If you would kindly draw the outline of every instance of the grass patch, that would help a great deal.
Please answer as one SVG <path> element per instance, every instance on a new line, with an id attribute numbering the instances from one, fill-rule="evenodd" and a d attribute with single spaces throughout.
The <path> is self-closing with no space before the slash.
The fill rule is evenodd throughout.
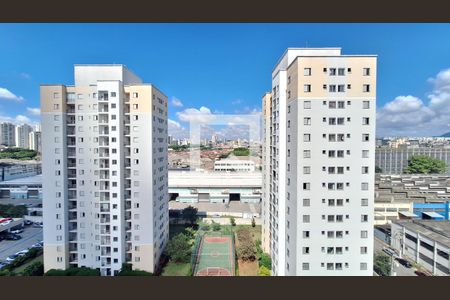
<path id="1" fill-rule="evenodd" d="M 171 262 L 169 261 L 166 266 L 165 266 L 161 275 L 162 276 L 190 276 L 191 271 L 191 267 L 190 263 L 179 263 Z"/>
<path id="2" fill-rule="evenodd" d="M 36 262 L 43 262 L 43 255 L 38 256 L 28 261 L 24 264 L 12 270 L 12 272 L 16 273 L 18 275 L 22 275 L 22 274 L 26 267 Z"/>

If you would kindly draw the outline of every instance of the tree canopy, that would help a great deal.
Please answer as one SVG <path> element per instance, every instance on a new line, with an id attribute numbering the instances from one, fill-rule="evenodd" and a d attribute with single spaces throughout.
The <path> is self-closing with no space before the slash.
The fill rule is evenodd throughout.
<path id="1" fill-rule="evenodd" d="M 390 257 L 384 254 L 380 253 L 380 254 L 375 255 L 374 262 L 374 269 L 379 275 L 384 276 L 389 276 L 391 271 L 391 264 Z"/>
<path id="2" fill-rule="evenodd" d="M 18 148 L 8 148 L 0 152 L 0 159 L 12 159 L 25 160 L 29 160 L 34 159 L 37 155 L 37 151 L 31 150 L 32 149 Z"/>
<path id="3" fill-rule="evenodd" d="M 446 169 L 446 166 L 444 161 L 430 157 L 421 155 L 413 156 L 408 160 L 408 166 L 404 170 L 405 173 L 414 174 L 433 174 L 444 173 Z"/>
<path id="4" fill-rule="evenodd" d="M 191 225 L 194 224 L 197 219 L 197 217 L 198 209 L 192 206 L 188 206 L 182 210 L 182 218 L 191 224 Z"/>
<path id="5" fill-rule="evenodd" d="M 184 263 L 189 262 L 191 255 L 191 250 L 190 239 L 185 233 L 180 233 L 175 236 L 169 241 L 166 249 L 166 253 L 170 258 L 174 262 Z"/>

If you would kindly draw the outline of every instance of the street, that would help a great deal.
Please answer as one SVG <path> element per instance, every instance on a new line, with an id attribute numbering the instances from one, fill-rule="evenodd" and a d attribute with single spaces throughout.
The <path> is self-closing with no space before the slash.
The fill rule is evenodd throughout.
<path id="1" fill-rule="evenodd" d="M 34 244 L 38 242 L 43 240 L 43 228 L 34 228 L 30 226 L 26 226 L 21 234 L 22 239 L 16 241 L 4 240 L 0 242 L 0 261 L 4 261 L 9 256 L 19 251 L 26 249 L 30 247 Z"/>
<path id="2" fill-rule="evenodd" d="M 417 276 L 414 272 L 414 268 L 407 268 L 397 262 L 394 266 L 394 271 L 396 274 L 396 276 Z M 388 245 L 377 238 L 375 236 L 374 241 L 374 250 L 375 254 L 379 252 L 382 252 L 383 247 L 387 247 L 390 245 Z"/>

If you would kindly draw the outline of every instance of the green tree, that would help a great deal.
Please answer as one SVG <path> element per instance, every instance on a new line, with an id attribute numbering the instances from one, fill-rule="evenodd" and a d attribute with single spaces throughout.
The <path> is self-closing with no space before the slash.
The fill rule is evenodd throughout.
<path id="1" fill-rule="evenodd" d="M 375 166 L 375 173 L 382 173 L 383 171 L 381 167 L 377 166 Z"/>
<path id="2" fill-rule="evenodd" d="M 183 233 L 180 233 L 175 236 L 169 241 L 166 249 L 166 253 L 170 258 L 172 261 L 177 262 L 184 263 L 189 262 L 191 255 L 191 249 L 190 240 L 188 236 Z"/>
<path id="3" fill-rule="evenodd" d="M 118 274 L 118 276 L 150 276 L 154 275 L 152 273 L 140 270 L 134 270 L 132 269 L 132 265 L 127 263 L 123 263 L 122 266 L 121 270 Z"/>
<path id="4" fill-rule="evenodd" d="M 213 221 L 212 226 L 213 231 L 220 231 L 221 227 L 220 224 L 219 224 L 215 222 L 214 223 Z"/>
<path id="5" fill-rule="evenodd" d="M 249 156 L 250 154 L 250 150 L 246 148 L 236 148 L 233 150 L 233 154 L 236 156 Z"/>
<path id="6" fill-rule="evenodd" d="M 255 218 L 252 218 L 252 222 L 251 223 L 252 227 L 255 227 L 256 225 L 256 223 Z"/>
<path id="7" fill-rule="evenodd" d="M 22 274 L 25 276 L 42 276 L 44 273 L 44 267 L 42 262 L 36 262 L 32 264 L 31 264 L 25 268 Z"/>
<path id="8" fill-rule="evenodd" d="M 96 269 L 93 269 L 85 267 L 71 267 L 66 270 L 52 269 L 47 271 L 44 275 L 47 276 L 100 276 L 100 270 Z"/>
<path id="9" fill-rule="evenodd" d="M 261 266 L 259 269 L 258 275 L 261 276 L 270 276 L 270 269 L 266 268 L 265 266 Z"/>
<path id="10" fill-rule="evenodd" d="M 183 209 L 182 212 L 182 218 L 188 222 L 192 225 L 196 222 L 197 218 L 198 209 L 193 207 L 189 205 L 189 206 Z"/>
<path id="11" fill-rule="evenodd" d="M 446 166 L 444 161 L 430 157 L 421 155 L 417 155 L 411 157 L 408 161 L 408 166 L 404 170 L 405 173 L 414 174 L 433 174 L 444 173 L 446 169 Z"/>
<path id="12" fill-rule="evenodd" d="M 391 271 L 391 257 L 388 256 L 382 253 L 380 253 L 374 256 L 374 271 L 380 275 L 383 276 L 389 276 Z"/>
<path id="13" fill-rule="evenodd" d="M 259 265 L 268 269 L 269 270 L 271 270 L 271 259 L 270 255 L 266 254 L 267 253 L 262 253 L 259 261 Z"/>
<path id="14" fill-rule="evenodd" d="M 0 216 L 5 217 L 10 217 L 14 218 L 18 217 L 20 218 L 24 216 L 27 212 L 27 210 L 26 206 L 22 205 L 4 204 L 0 204 Z"/>
<path id="15" fill-rule="evenodd" d="M 234 217 L 230 217 L 230 222 L 231 226 L 236 226 L 235 218 Z"/>
<path id="16" fill-rule="evenodd" d="M 0 152 L 0 159 L 12 159 L 25 160 L 29 160 L 34 159 L 37 155 L 37 151 L 32 150 L 23 148 L 8 148 Z"/>

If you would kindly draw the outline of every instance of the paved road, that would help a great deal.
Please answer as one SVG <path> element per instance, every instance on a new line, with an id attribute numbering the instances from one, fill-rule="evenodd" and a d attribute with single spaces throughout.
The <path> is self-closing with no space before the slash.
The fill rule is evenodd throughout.
<path id="1" fill-rule="evenodd" d="M 30 247 L 34 244 L 38 242 L 43 240 L 43 228 L 35 228 L 27 226 L 21 234 L 22 239 L 16 241 L 12 241 L 4 240 L 0 242 L 0 261 L 4 261 L 7 257 L 19 251 L 26 249 Z"/>
<path id="2" fill-rule="evenodd" d="M 396 264 L 398 265 L 397 267 L 394 263 L 394 270 L 396 274 L 396 276 L 417 276 L 414 272 L 414 268 L 407 268 L 404 266 L 398 263 Z M 375 253 L 382 252 L 382 250 L 383 248 L 389 246 L 377 238 L 374 238 L 374 251 Z"/>

